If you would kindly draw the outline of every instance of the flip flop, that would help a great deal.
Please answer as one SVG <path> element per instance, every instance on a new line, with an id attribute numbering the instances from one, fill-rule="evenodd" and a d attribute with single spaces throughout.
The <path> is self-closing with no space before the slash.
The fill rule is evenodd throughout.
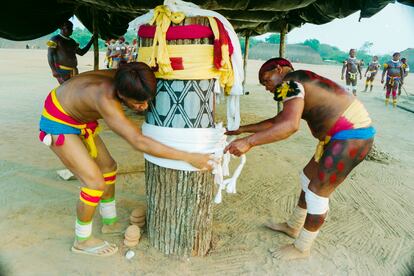
<path id="1" fill-rule="evenodd" d="M 101 257 L 108 256 L 110 256 L 114 254 L 118 251 L 118 246 L 117 248 L 115 244 L 111 244 L 106 241 L 103 241 L 105 242 L 101 245 L 93 247 L 83 249 L 79 249 L 73 246 L 72 245 L 71 251 L 75 253 L 90 255 Z M 103 249 L 108 248 L 113 246 L 115 246 L 114 250 L 109 252 L 104 253 L 100 253 L 100 251 Z"/>

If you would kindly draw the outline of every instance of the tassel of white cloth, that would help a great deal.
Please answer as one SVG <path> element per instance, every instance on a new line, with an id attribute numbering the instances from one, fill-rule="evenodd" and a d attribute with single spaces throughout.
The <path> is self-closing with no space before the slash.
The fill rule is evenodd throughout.
<path id="1" fill-rule="evenodd" d="M 214 162 L 213 171 L 215 184 L 219 187 L 214 200 L 215 203 L 220 203 L 222 200 L 222 190 L 225 190 L 229 193 L 235 193 L 237 180 L 241 172 L 246 161 L 246 157 L 243 155 L 239 164 L 232 177 L 228 179 L 224 179 L 224 177 L 230 175 L 229 168 L 229 163 L 231 157 L 229 153 L 224 154 L 223 152 L 228 143 L 226 140 L 225 129 L 221 123 L 216 124 L 216 128 L 171 128 L 156 126 L 145 123 L 142 126 L 142 134 L 166 145 L 179 150 L 202 153 L 213 153 L 216 160 L 220 160 L 220 162 Z M 144 158 L 150 162 L 156 165 L 172 169 L 190 171 L 197 171 L 198 169 L 183 161 L 173 160 L 155 157 L 144 153 Z"/>

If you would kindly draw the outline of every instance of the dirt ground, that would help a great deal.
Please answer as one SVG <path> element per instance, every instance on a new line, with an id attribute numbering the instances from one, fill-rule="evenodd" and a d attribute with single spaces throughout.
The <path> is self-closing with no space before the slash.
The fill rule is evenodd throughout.
<path id="1" fill-rule="evenodd" d="M 377 75 L 374 92 L 357 94 L 370 113 L 377 129 L 375 160 L 362 162 L 332 196 L 329 217 L 316 242 L 310 259 L 288 262 L 275 261 L 269 254 L 268 249 L 293 242 L 289 237 L 264 229 L 263 224 L 270 216 L 284 221 L 295 206 L 300 189 L 298 173 L 312 156 L 317 142 L 311 135 L 306 123 L 302 124 L 300 131 L 285 141 L 253 149 L 247 156 L 247 163 L 239 181 L 237 195 L 225 195 L 222 203 L 214 208 L 214 247 L 207 257 L 182 260 L 165 256 L 150 247 L 145 233 L 137 249 L 135 258 L 128 262 L 123 255 L 123 249 L 113 257 L 103 258 L 72 254 L 69 250 L 73 241 L 76 203 L 79 191 L 79 181 L 61 181 L 55 171 L 63 167 L 51 151 L 38 141 L 38 122 L 45 96 L 57 83 L 51 76 L 44 50 L 14 50 L 0 49 L 0 127 L 2 131 L 0 139 L 0 205 L 0 275 L 121 275 L 241 275 L 409 275 L 414 273 L 414 167 L 414 114 L 401 109 L 384 106 L 382 88 Z M 129 213 L 135 206 L 145 203 L 143 156 L 109 130 L 105 128 L 101 135 L 120 167 L 117 189 L 118 212 L 122 221 L 126 226 Z M 242 97 L 242 123 L 251 123 L 273 116 L 277 105 L 257 82 L 257 71 L 262 61 L 249 61 L 247 87 L 251 95 Z M 309 69 L 340 82 L 340 66 L 295 64 L 297 69 Z M 92 52 L 78 59 L 80 72 L 92 69 Z M 406 90 L 414 95 L 414 76 L 410 75 L 406 82 Z M 122 244 L 122 236 L 104 237 L 117 244 Z M 96 218 L 94 231 L 98 237 L 103 237 L 99 232 L 100 221 Z M 219 106 L 219 117 L 224 118 L 224 106 Z M 143 118 L 133 118 L 139 123 Z M 407 106 L 411 103 L 404 96 Z"/>

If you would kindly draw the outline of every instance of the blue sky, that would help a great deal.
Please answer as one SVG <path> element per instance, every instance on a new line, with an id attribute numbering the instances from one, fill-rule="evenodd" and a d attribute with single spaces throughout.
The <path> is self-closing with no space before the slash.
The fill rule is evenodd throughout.
<path id="1" fill-rule="evenodd" d="M 390 4 L 378 13 L 370 18 L 366 18 L 358 22 L 359 16 L 359 11 L 343 19 L 337 19 L 323 25 L 306 24 L 299 28 L 292 30 L 288 35 L 288 43 L 298 43 L 310 38 L 318 39 L 322 43 L 326 43 L 336 46 L 342 50 L 347 51 L 351 48 L 360 48 L 366 40 L 374 43 L 370 54 L 389 54 L 398 51 L 402 51 L 408 48 L 414 48 L 414 7 L 404 5 L 398 4 Z M 73 20 L 76 27 L 83 26 L 75 17 Z M 264 37 L 267 35 L 263 35 L 259 37 Z"/>

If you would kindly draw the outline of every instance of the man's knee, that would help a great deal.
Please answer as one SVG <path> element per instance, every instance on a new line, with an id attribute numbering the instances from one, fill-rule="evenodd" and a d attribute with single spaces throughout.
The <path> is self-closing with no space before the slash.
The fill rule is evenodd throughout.
<path id="1" fill-rule="evenodd" d="M 95 172 L 96 173 L 90 172 L 89 174 L 82 177 L 82 181 L 85 185 L 86 187 L 91 189 L 96 190 L 104 191 L 105 189 L 105 183 L 102 173 L 101 175 L 99 171 Z"/>

